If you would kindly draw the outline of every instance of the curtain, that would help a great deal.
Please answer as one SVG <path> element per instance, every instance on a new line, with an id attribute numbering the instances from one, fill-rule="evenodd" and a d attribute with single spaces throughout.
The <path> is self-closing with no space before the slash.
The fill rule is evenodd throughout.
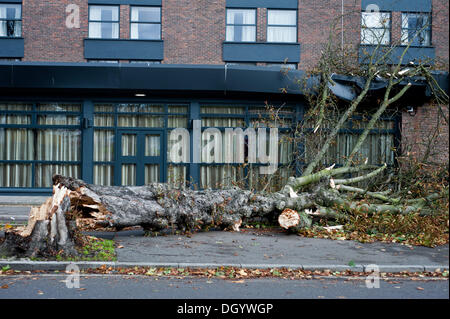
<path id="1" fill-rule="evenodd" d="M 121 150 L 121 155 L 124 156 L 136 156 L 137 154 L 137 148 L 136 150 L 137 144 L 137 135 L 133 134 L 122 134 L 121 139 L 122 137 Z"/>
<path id="2" fill-rule="evenodd" d="M 269 26 L 267 29 L 267 41 L 270 42 L 290 42 L 295 43 L 297 40 L 296 27 L 273 27 Z"/>
<path id="3" fill-rule="evenodd" d="M 161 149 L 160 140 L 161 139 L 160 135 L 147 135 L 145 138 L 145 156 L 160 156 L 160 147 Z"/>
<path id="4" fill-rule="evenodd" d="M 297 11 L 277 10 L 268 10 L 268 17 L 267 40 L 269 42 L 297 42 L 297 27 L 296 29 L 297 21 Z"/>
<path id="5" fill-rule="evenodd" d="M 113 185 L 114 179 L 114 167 L 111 165 L 94 165 L 94 184 L 98 185 L 111 186 Z"/>
<path id="6" fill-rule="evenodd" d="M 135 186 L 136 184 L 136 165 L 134 164 L 123 164 L 121 170 L 122 176 L 121 185 L 126 186 Z"/>
<path id="7" fill-rule="evenodd" d="M 157 164 L 148 164 L 146 165 L 145 166 L 145 184 L 153 183 L 157 183 L 160 181 L 159 178 L 159 165 Z"/>
<path id="8" fill-rule="evenodd" d="M 159 116 L 141 115 L 119 115 L 118 120 L 118 126 L 123 127 L 162 127 L 164 126 L 163 117 Z"/>
<path id="9" fill-rule="evenodd" d="M 168 180 L 167 182 L 171 185 L 175 187 L 181 187 L 186 185 L 186 175 L 187 171 L 186 166 L 170 164 L 168 167 L 167 172 Z"/>
<path id="10" fill-rule="evenodd" d="M 256 27 L 255 10 L 228 9 L 227 14 L 226 41 L 234 41 L 239 42 L 244 41 L 248 41 L 248 42 L 256 40 Z"/>
<path id="11" fill-rule="evenodd" d="M 217 166 L 201 166 L 201 172 L 200 183 L 202 188 L 215 188 L 230 187 L 237 184 L 242 184 L 245 182 L 244 177 L 244 171 L 243 167 L 234 166 L 228 165 L 219 165 Z"/>

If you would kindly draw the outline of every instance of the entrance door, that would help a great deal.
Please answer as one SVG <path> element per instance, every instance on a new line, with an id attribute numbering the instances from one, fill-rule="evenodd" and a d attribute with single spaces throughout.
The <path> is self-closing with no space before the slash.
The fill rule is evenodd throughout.
<path id="1" fill-rule="evenodd" d="M 142 131 L 118 130 L 118 137 L 116 154 L 117 158 L 115 168 L 115 185 L 139 186 L 155 182 L 163 182 L 163 158 L 162 145 L 163 131 Z"/>

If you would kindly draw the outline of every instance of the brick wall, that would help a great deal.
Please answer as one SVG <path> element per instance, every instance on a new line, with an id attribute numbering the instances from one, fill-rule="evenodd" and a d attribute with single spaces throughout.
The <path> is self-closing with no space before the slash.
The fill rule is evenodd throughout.
<path id="1" fill-rule="evenodd" d="M 409 156 L 422 160 L 427 151 L 428 146 L 431 146 L 430 156 L 427 161 L 437 163 L 449 163 L 449 127 L 446 123 L 441 115 L 437 106 L 428 104 L 417 108 L 414 117 L 406 112 L 402 113 L 401 129 L 402 141 L 402 156 Z M 442 109 L 448 119 L 449 114 L 449 110 L 448 106 L 443 106 Z"/>
<path id="2" fill-rule="evenodd" d="M 76 62 L 85 61 L 83 57 L 83 39 L 87 37 L 88 23 L 88 19 L 87 0 L 23 0 L 23 7 L 22 11 L 23 19 L 23 33 L 25 54 L 23 60 L 30 61 Z M 66 7 L 70 4 L 75 4 L 79 6 L 80 10 L 80 29 L 70 29 L 66 27 Z"/>
<path id="3" fill-rule="evenodd" d="M 222 64 L 222 44 L 225 39 L 225 0 L 163 0 L 162 13 L 162 36 L 164 41 L 165 53 L 164 63 L 218 64 Z M 25 54 L 24 61 L 65 61 L 70 62 L 83 61 L 83 40 L 88 36 L 88 9 L 87 0 L 23 0 L 23 36 L 25 40 Z M 360 24 L 361 0 L 344 0 L 344 18 L 341 22 L 341 1 L 317 0 L 299 0 L 298 21 L 298 40 L 301 44 L 300 69 L 310 69 L 316 64 L 322 50 L 327 43 L 331 26 L 335 24 L 334 40 L 339 47 L 343 38 L 344 45 L 356 48 L 360 40 Z M 433 29 L 432 40 L 438 58 L 448 64 L 449 37 L 448 0 L 433 0 Z M 80 9 L 80 29 L 68 29 L 65 24 L 67 14 L 65 10 L 68 4 L 77 4 Z M 266 42 L 267 8 L 258 8 L 257 13 L 257 41 Z M 120 38 L 129 39 L 129 5 L 120 5 Z M 392 36 L 394 43 L 400 41 L 401 14 L 394 11 Z M 341 29 L 342 21 L 344 25 L 344 33 Z"/>

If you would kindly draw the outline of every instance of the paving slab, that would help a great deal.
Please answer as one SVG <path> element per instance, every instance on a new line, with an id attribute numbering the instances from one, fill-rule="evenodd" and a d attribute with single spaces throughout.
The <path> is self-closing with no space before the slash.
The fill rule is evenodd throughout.
<path id="1" fill-rule="evenodd" d="M 367 265 L 377 265 L 381 271 L 424 271 L 425 267 L 437 269 L 439 265 L 448 269 L 449 245 L 434 248 L 411 246 L 394 243 L 361 243 L 353 241 L 343 241 L 314 238 L 306 238 L 295 235 L 276 232 L 260 234 L 256 232 L 246 231 L 238 232 L 215 231 L 196 233 L 189 237 L 182 235 L 170 235 L 154 237 L 144 237 L 142 232 L 128 232 L 126 236 L 116 233 L 114 240 L 124 248 L 117 249 L 118 262 L 139 262 L 193 264 L 222 264 L 265 265 L 274 267 L 289 266 L 293 267 L 301 265 L 305 269 L 326 269 L 332 267 L 337 270 L 352 269 L 356 271 L 362 271 Z"/>

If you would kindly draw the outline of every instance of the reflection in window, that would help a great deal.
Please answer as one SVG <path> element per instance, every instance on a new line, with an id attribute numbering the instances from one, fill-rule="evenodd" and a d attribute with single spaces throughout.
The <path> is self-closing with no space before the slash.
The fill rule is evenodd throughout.
<path id="1" fill-rule="evenodd" d="M 0 4 L 0 37 L 20 37 L 22 32 L 22 6 L 14 4 Z"/>
<path id="2" fill-rule="evenodd" d="M 270 10 L 269 8 L 268 13 L 267 38 L 267 42 L 285 42 L 292 43 L 297 41 L 297 10 Z"/>
<path id="3" fill-rule="evenodd" d="M 429 14 L 417 13 L 402 13 L 402 44 L 407 45 L 411 42 L 412 46 L 431 46 L 431 18 Z"/>
<path id="4" fill-rule="evenodd" d="M 391 13 L 383 12 L 362 12 L 362 19 L 361 42 L 362 44 L 381 45 L 386 45 L 390 44 Z"/>
<path id="5" fill-rule="evenodd" d="M 226 30 L 226 41 L 243 42 L 256 42 L 256 10 L 252 9 L 227 9 Z"/>
<path id="6" fill-rule="evenodd" d="M 131 9 L 131 28 L 130 26 L 131 34 L 131 39 L 154 40 L 161 40 L 161 7 L 137 7 L 133 6 Z"/>
<path id="7" fill-rule="evenodd" d="M 115 39 L 119 38 L 119 6 L 89 6 L 89 38 Z"/>

